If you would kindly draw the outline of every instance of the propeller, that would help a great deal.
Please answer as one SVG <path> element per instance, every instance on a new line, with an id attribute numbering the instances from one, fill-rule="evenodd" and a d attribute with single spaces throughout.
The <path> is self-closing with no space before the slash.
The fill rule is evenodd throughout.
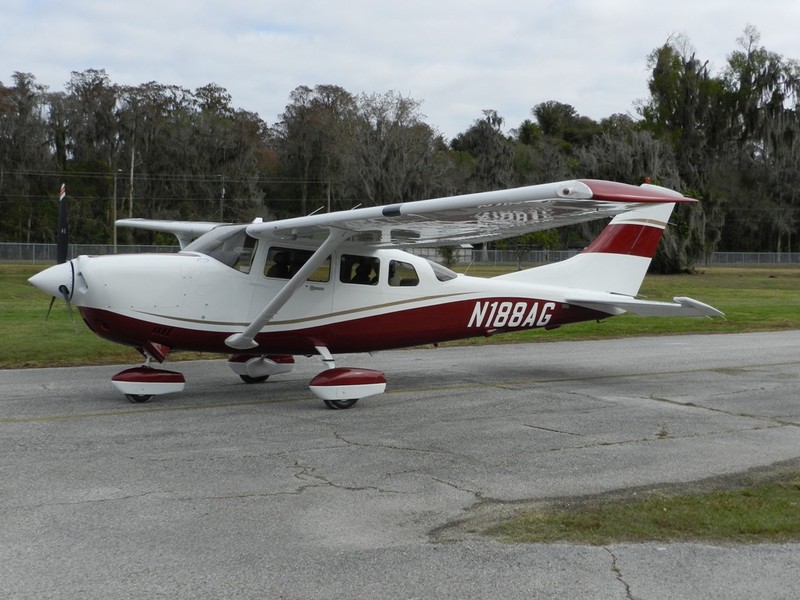
<path id="1" fill-rule="evenodd" d="M 56 259 L 57 265 L 61 265 L 67 262 L 68 246 L 68 218 L 65 182 L 60 187 L 58 219 L 56 242 Z M 58 285 L 56 289 L 64 299 L 67 306 L 71 321 L 74 325 L 75 323 L 70 300 L 71 296 L 71 288 L 74 281 L 74 270 L 70 262 L 70 286 L 63 284 Z M 45 319 L 47 321 L 56 298 L 56 294 L 52 294 L 50 304 Z M 64 269 L 56 269 L 60 272 Z"/>

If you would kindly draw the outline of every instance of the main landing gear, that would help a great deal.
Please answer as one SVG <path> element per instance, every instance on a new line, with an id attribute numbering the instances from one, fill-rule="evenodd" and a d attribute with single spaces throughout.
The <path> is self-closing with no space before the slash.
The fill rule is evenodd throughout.
<path id="1" fill-rule="evenodd" d="M 386 387 L 386 379 L 381 371 L 358 368 L 337 368 L 329 351 L 323 347 L 316 347 L 328 369 L 310 380 L 309 389 L 330 409 L 340 410 L 352 408 L 361 398 L 383 393 Z M 112 383 L 131 403 L 142 403 L 150 401 L 154 396 L 182 391 L 185 386 L 185 377 L 178 372 L 150 367 L 152 357 L 162 363 L 169 349 L 159 345 L 156 352 L 144 352 L 146 361 L 144 365 L 124 370 L 112 376 Z M 294 366 L 294 358 L 290 355 L 233 355 L 228 361 L 229 367 L 247 384 L 264 383 L 270 376 L 290 372 Z"/>
<path id="2" fill-rule="evenodd" d="M 312 392 L 330 409 L 348 409 L 354 406 L 360 398 L 383 393 L 386 387 L 386 380 L 383 373 L 375 370 L 356 368 L 334 368 L 323 372 L 313 378 L 309 385 Z"/>
<path id="3" fill-rule="evenodd" d="M 328 349 L 323 346 L 315 346 L 316 350 L 329 370 L 324 371 L 312 379 L 309 385 L 310 390 L 321 399 L 327 408 L 338 410 L 350 409 L 362 398 L 383 393 L 386 387 L 386 380 L 383 373 L 375 370 L 356 368 L 337 368 L 333 357 Z"/>

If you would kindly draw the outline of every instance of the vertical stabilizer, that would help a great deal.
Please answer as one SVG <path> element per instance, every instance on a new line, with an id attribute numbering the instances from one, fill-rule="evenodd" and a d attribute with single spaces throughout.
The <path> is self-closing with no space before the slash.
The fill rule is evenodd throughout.
<path id="1" fill-rule="evenodd" d="M 588 290 L 633 296 L 637 294 L 674 207 L 674 202 L 647 206 L 617 215 L 593 242 L 577 255 L 561 262 L 525 270 L 501 276 L 497 279 Z"/>

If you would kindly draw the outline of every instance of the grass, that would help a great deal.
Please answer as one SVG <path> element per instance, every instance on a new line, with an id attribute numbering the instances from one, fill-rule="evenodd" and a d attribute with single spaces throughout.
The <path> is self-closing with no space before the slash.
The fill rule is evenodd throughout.
<path id="1" fill-rule="evenodd" d="M 800 268 L 713 268 L 694 275 L 647 276 L 641 290 L 643 296 L 666 301 L 677 295 L 690 296 L 716 307 L 726 313 L 727 319 L 681 318 L 652 318 L 624 315 L 600 322 L 578 323 L 550 331 L 526 331 L 448 343 L 448 345 L 484 345 L 488 343 L 522 343 L 561 340 L 581 340 L 643 335 L 750 332 L 800 328 Z M 70 324 L 70 317 L 63 302 L 55 301 L 49 320 L 45 321 L 49 300 L 26 281 L 45 266 L 2 264 L 0 268 L 0 326 L 3 342 L 0 346 L 0 368 L 9 368 L 98 364 L 137 363 L 141 358 L 135 350 L 105 341 L 92 334 L 74 310 L 75 325 Z M 506 272 L 502 267 L 470 269 L 470 274 L 489 276 Z M 180 354 L 185 360 L 193 355 Z"/>
<path id="2" fill-rule="evenodd" d="M 736 489 L 679 495 L 655 495 L 638 501 L 616 500 L 574 510 L 527 510 L 515 517 L 487 530 L 487 534 L 508 542 L 537 543 L 561 542 L 600 545 L 625 542 L 634 543 L 652 541 L 703 541 L 737 543 L 783 542 L 800 540 L 800 473 L 794 473 L 791 477 Z"/>

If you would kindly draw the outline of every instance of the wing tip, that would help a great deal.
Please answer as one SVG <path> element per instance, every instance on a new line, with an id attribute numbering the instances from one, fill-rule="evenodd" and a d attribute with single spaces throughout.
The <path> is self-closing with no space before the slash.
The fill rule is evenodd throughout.
<path id="1" fill-rule="evenodd" d="M 696 199 L 687 197 L 676 191 L 665 187 L 646 183 L 639 186 L 606 180 L 588 179 L 583 179 L 578 181 L 585 185 L 590 192 L 593 199 L 617 202 L 660 203 L 698 203 Z"/>

